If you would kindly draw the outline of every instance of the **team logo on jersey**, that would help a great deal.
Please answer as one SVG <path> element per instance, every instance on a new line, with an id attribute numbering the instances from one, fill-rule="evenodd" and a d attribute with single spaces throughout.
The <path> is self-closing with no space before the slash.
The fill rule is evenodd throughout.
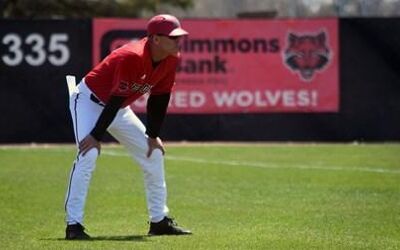
<path id="1" fill-rule="evenodd" d="M 125 81 L 120 81 L 119 88 L 118 86 L 118 91 L 121 93 L 134 93 L 138 92 L 142 94 L 144 94 L 150 91 L 153 86 L 147 83 L 143 84 L 135 83 L 136 82 L 129 83 Z"/>
<path id="2" fill-rule="evenodd" d="M 310 82 L 318 71 L 323 71 L 331 60 L 331 54 L 330 49 L 327 43 L 327 35 L 325 31 L 323 31 L 317 34 L 296 34 L 289 31 L 287 38 L 287 46 L 283 53 L 284 62 L 287 67 L 292 71 L 299 74 L 301 80 L 308 82 Z"/>

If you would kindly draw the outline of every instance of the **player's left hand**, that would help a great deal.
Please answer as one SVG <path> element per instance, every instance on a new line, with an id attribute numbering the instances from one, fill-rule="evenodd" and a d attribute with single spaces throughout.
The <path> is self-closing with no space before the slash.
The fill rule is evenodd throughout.
<path id="1" fill-rule="evenodd" d="M 149 158 L 151 155 L 154 149 L 159 149 L 161 150 L 163 155 L 165 154 L 165 149 L 161 139 L 158 137 L 154 138 L 148 137 L 148 148 L 147 157 Z"/>

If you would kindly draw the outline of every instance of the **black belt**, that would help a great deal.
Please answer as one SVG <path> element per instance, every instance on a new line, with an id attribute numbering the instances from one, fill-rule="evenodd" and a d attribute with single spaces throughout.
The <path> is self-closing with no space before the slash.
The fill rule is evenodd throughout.
<path id="1" fill-rule="evenodd" d="M 104 107 L 105 106 L 95 95 L 91 94 L 90 95 L 90 100 L 91 100 L 95 103 L 99 105 Z"/>

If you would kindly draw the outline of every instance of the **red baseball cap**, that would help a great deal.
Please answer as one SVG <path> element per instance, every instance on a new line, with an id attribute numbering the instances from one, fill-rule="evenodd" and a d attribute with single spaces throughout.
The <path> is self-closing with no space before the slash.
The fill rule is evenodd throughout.
<path id="1" fill-rule="evenodd" d="M 153 17 L 148 21 L 147 28 L 147 34 L 150 35 L 156 35 L 175 36 L 179 36 L 188 35 L 189 33 L 183 29 L 181 27 L 179 20 L 175 17 L 171 15 L 165 14 L 160 14 L 162 15 L 157 15 Z"/>

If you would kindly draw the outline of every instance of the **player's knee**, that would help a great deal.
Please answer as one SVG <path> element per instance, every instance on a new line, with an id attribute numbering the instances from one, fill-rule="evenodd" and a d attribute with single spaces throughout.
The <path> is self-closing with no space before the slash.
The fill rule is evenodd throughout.
<path id="1" fill-rule="evenodd" d="M 148 158 L 146 160 L 144 167 L 145 172 L 147 172 L 152 175 L 157 175 L 162 172 L 163 172 L 163 163 L 164 157 L 161 151 L 157 149 L 153 151 L 151 156 Z"/>
<path id="2" fill-rule="evenodd" d="M 86 163 L 86 164 L 90 165 L 95 164 L 96 161 L 98 156 L 98 150 L 96 148 L 92 148 L 84 155 L 81 154 L 79 160 Z"/>
<path id="3" fill-rule="evenodd" d="M 84 155 L 87 157 L 91 159 L 97 159 L 97 158 L 99 154 L 99 152 L 97 148 L 92 148 Z"/>
<path id="4" fill-rule="evenodd" d="M 151 156 L 147 159 L 153 164 L 157 164 L 162 162 L 164 157 L 162 151 L 159 149 L 154 149 L 152 152 Z"/>

